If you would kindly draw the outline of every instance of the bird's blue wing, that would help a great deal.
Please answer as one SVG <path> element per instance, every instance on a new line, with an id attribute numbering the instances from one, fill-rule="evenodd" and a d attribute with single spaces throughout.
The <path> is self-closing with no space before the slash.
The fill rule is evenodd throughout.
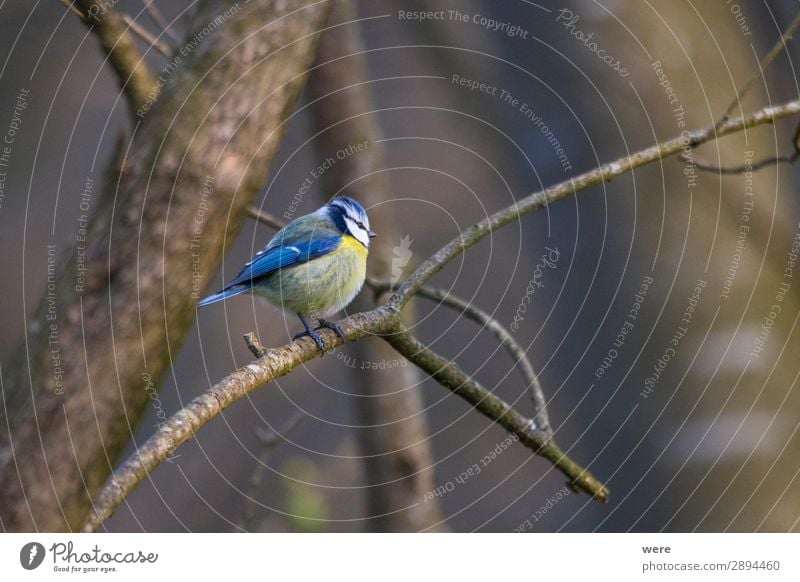
<path id="1" fill-rule="evenodd" d="M 302 263 L 321 257 L 335 249 L 341 240 L 341 235 L 274 247 L 261 252 L 255 258 L 245 265 L 244 269 L 230 282 L 226 285 L 225 289 L 239 285 L 249 284 L 256 279 L 269 275 L 280 269 Z"/>

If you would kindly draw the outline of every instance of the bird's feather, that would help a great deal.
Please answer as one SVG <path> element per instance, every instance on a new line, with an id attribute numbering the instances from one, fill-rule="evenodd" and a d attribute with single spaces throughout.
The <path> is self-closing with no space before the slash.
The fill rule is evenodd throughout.
<path id="1" fill-rule="evenodd" d="M 199 307 L 214 303 L 242 293 L 248 290 L 250 286 L 244 285 L 240 285 L 238 286 L 230 287 L 206 297 L 197 303 L 198 308 Z"/>
<path id="2" fill-rule="evenodd" d="M 225 289 L 244 284 L 250 284 L 255 280 L 271 274 L 280 269 L 306 262 L 325 255 L 335 249 L 341 241 L 341 236 L 335 236 L 301 242 L 285 246 L 274 247 L 267 250 L 249 262 L 241 272 L 231 281 L 226 285 Z"/>
<path id="3" fill-rule="evenodd" d="M 263 250 L 259 251 L 234 279 L 227 283 L 222 290 L 200 301 L 199 306 L 205 305 L 247 292 L 252 292 L 274 305 L 293 312 L 312 313 L 325 317 L 340 309 L 349 302 L 362 286 L 365 277 L 367 246 L 348 234 L 344 225 L 339 225 L 331 216 L 336 213 L 326 206 L 312 213 L 295 219 L 275 234 Z M 366 222 L 365 214 L 360 220 Z"/>
<path id="4" fill-rule="evenodd" d="M 332 237 L 337 237 L 343 235 L 342 231 L 338 230 L 326 215 L 317 212 L 296 218 L 276 233 L 266 246 L 265 251 L 278 247 L 293 245 L 312 240 L 320 240 Z"/>

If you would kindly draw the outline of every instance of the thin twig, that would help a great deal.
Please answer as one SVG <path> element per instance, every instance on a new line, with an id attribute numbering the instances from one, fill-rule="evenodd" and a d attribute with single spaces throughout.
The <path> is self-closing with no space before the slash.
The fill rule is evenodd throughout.
<path id="1" fill-rule="evenodd" d="M 780 105 L 763 108 L 748 116 L 727 120 L 715 134 L 713 126 L 676 137 L 581 174 L 568 181 L 535 193 L 473 225 L 423 263 L 394 293 L 387 304 L 367 312 L 352 315 L 339 322 L 344 334 L 344 340 L 327 328 L 319 332 L 328 348 L 358 340 L 369 334 L 391 337 L 400 325 L 400 310 L 422 286 L 450 260 L 494 231 L 524 214 L 655 161 L 727 134 L 768 123 L 800 113 L 800 100 L 793 100 Z M 303 338 L 281 347 L 268 349 L 263 357 L 230 374 L 174 415 L 109 477 L 96 499 L 84 526 L 84 531 L 93 531 L 109 517 L 131 491 L 181 444 L 226 408 L 264 384 L 289 373 L 296 367 L 319 355 L 319 350 L 309 338 Z M 560 470 L 570 475 L 571 481 L 603 499 L 605 488 L 567 457 L 539 431 L 531 431 L 530 421 L 497 399 L 485 399 L 478 386 L 452 362 L 442 362 L 426 353 L 429 367 L 450 370 L 443 382 L 467 376 L 464 391 L 457 383 L 447 387 L 476 405 L 481 412 L 506 427 L 520 430 L 522 441 L 556 464 Z M 405 349 L 406 353 L 415 358 L 413 338 L 403 336 L 397 343 L 411 344 L 414 350 Z"/>
<path id="2" fill-rule="evenodd" d="M 178 35 L 172 30 L 170 25 L 153 0 L 142 0 L 145 9 L 150 16 L 154 23 L 176 43 L 181 41 Z"/>
<path id="3" fill-rule="evenodd" d="M 126 14 L 121 15 L 123 20 L 130 28 L 134 33 L 138 35 L 150 45 L 167 57 L 171 57 L 173 52 L 169 46 L 158 40 L 150 33 Z M 85 23 L 84 24 L 90 25 L 87 17 L 80 9 L 75 6 L 71 0 L 58 0 Z"/>
<path id="4" fill-rule="evenodd" d="M 261 343 L 255 332 L 250 332 L 245 334 L 244 335 L 244 340 L 248 348 L 255 357 L 258 358 L 262 357 L 265 354 L 266 350 Z"/>
<path id="5" fill-rule="evenodd" d="M 793 154 L 789 156 L 772 156 L 764 158 L 756 162 L 747 163 L 736 166 L 720 166 L 697 158 L 693 158 L 693 162 L 700 170 L 722 174 L 740 174 L 748 171 L 753 172 L 769 166 L 781 163 L 786 163 L 791 164 L 800 158 L 800 122 L 797 126 L 793 139 Z M 681 158 L 686 159 L 683 154 Z"/>
<path id="6" fill-rule="evenodd" d="M 122 14 L 123 20 L 131 29 L 134 32 L 147 43 L 167 57 L 171 57 L 173 53 L 172 48 L 164 42 L 159 40 L 127 14 Z"/>
<path id="7" fill-rule="evenodd" d="M 534 428 L 552 435 L 552 430 L 546 409 L 546 399 L 536 373 L 525 351 L 513 337 L 498 321 L 485 311 L 443 289 L 433 288 L 425 286 L 419 289 L 418 295 L 438 301 L 457 310 L 470 319 L 481 325 L 495 336 L 503 347 L 509 352 L 524 378 L 534 406 Z"/>
<path id="8" fill-rule="evenodd" d="M 261 426 L 257 426 L 255 430 L 261 445 L 257 464 L 250 479 L 247 497 L 249 501 L 254 499 L 261 487 L 269 458 L 275 447 L 282 442 L 281 437 L 291 432 L 307 416 L 301 411 L 296 411 L 280 428 L 274 431 L 266 432 Z M 247 502 L 245 506 L 241 522 L 241 529 L 248 531 L 255 529 L 256 503 Z"/>
<path id="9" fill-rule="evenodd" d="M 775 106 L 765 107 L 748 116 L 734 118 L 727 121 L 715 131 L 714 125 L 700 130 L 688 131 L 683 134 L 603 165 L 546 189 L 534 193 L 472 225 L 421 264 L 397 289 L 386 305 L 400 310 L 428 280 L 456 256 L 499 228 L 517 219 L 521 216 L 593 186 L 613 179 L 651 162 L 689 150 L 703 143 L 746 129 L 765 124 L 800 113 L 800 98 Z"/>
<path id="10" fill-rule="evenodd" d="M 82 12 L 75 6 L 71 0 L 59 0 L 61 4 L 67 7 L 70 11 L 81 19 L 86 24 L 86 18 Z"/>
<path id="11" fill-rule="evenodd" d="M 790 156 L 784 156 L 768 157 L 753 163 L 734 166 L 719 166 L 701 159 L 695 159 L 694 164 L 701 170 L 721 174 L 739 174 L 750 171 L 757 171 L 766 167 L 782 163 L 786 163 L 793 164 L 800 156 L 800 151 L 796 151 Z"/>
<path id="12" fill-rule="evenodd" d="M 764 58 L 762 59 L 750 78 L 737 94 L 722 116 L 715 125 L 715 129 L 722 125 L 728 118 L 737 105 L 741 105 L 741 100 L 757 81 L 762 77 L 764 72 L 781 52 L 786 48 L 787 41 L 791 39 L 792 35 L 800 25 L 800 12 L 798 12 L 790 24 L 778 40 Z"/>
<path id="13" fill-rule="evenodd" d="M 247 209 L 247 215 L 260 223 L 279 230 L 285 225 L 280 219 L 269 213 L 254 206 L 249 206 Z"/>
<path id="14" fill-rule="evenodd" d="M 583 491 L 600 501 L 607 501 L 609 493 L 608 489 L 585 469 L 569 458 L 554 442 L 549 432 L 535 429 L 533 420 L 524 417 L 464 372 L 452 362 L 429 349 L 403 329 L 384 337 L 397 351 L 429 374 L 441 384 L 468 402 L 480 412 L 519 438 L 520 442 L 537 454 L 546 458 L 569 478 L 569 485 L 575 489 Z"/>
<path id="15" fill-rule="evenodd" d="M 679 156 L 682 162 L 694 164 L 699 170 L 721 174 L 739 174 L 750 171 L 756 171 L 775 164 L 784 163 L 793 164 L 800 156 L 800 145 L 798 141 L 800 134 L 800 125 L 799 123 L 793 140 L 794 148 L 794 154 L 787 156 L 772 156 L 764 158 L 756 162 L 747 163 L 734 166 L 722 166 L 697 158 L 690 154 L 684 153 Z M 714 126 L 715 131 L 725 122 L 737 105 L 741 106 L 741 101 L 746 94 L 763 75 L 765 71 L 785 48 L 786 44 L 800 25 L 800 12 L 798 12 L 792 21 L 764 58 L 760 62 L 747 82 L 739 91 L 722 116 Z"/>
<path id="16" fill-rule="evenodd" d="M 108 57 L 108 61 L 116 72 L 119 82 L 128 102 L 129 110 L 132 116 L 147 100 L 154 91 L 156 82 L 146 65 L 133 38 L 128 32 L 132 30 L 126 23 L 123 17 L 109 5 L 105 9 L 101 16 L 90 12 L 95 0 L 77 0 L 77 8 L 82 12 L 83 20 L 99 40 Z"/>

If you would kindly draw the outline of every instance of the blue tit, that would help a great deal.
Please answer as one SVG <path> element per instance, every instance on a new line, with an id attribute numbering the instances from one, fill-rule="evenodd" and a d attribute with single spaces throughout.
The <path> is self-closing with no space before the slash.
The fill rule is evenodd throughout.
<path id="1" fill-rule="evenodd" d="M 331 329 L 343 338 L 341 327 L 325 319 L 347 306 L 361 290 L 366 276 L 366 263 L 370 241 L 376 235 L 370 229 L 368 217 L 362 206 L 351 198 L 340 195 L 313 213 L 297 218 L 278 231 L 265 247 L 220 291 L 201 300 L 197 306 L 204 306 L 242 293 L 249 292 L 280 308 L 297 314 L 305 329 L 292 339 L 309 335 L 320 349 L 324 351 L 324 344 L 316 330 L 324 327 Z M 318 320 L 320 326 L 312 328 L 305 316 L 311 316 Z"/>

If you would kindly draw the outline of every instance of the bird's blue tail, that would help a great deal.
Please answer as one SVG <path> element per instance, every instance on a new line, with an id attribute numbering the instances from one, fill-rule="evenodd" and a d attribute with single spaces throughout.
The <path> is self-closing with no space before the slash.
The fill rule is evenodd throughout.
<path id="1" fill-rule="evenodd" d="M 249 286 L 245 285 L 236 285 L 211 295 L 203 299 L 197 303 L 197 307 L 208 305 L 242 293 L 248 290 Z"/>

